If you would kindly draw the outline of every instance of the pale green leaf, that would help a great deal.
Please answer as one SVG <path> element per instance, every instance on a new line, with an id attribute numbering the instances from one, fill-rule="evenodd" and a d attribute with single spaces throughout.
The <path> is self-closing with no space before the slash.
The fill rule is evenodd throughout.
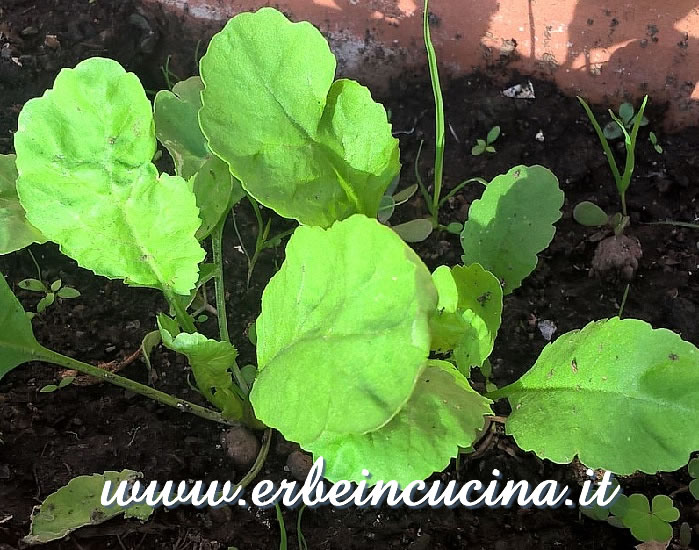
<path id="1" fill-rule="evenodd" d="M 50 290 L 53 292 L 57 292 L 60 289 L 62 285 L 62 281 L 60 279 L 56 279 L 50 286 Z"/>
<path id="2" fill-rule="evenodd" d="M 40 506 L 36 506 L 32 514 L 30 533 L 22 540 L 27 544 L 32 545 L 41 544 L 60 539 L 79 528 L 88 525 L 97 525 L 121 514 L 128 518 L 136 518 L 144 522 L 152 513 L 154 509 L 144 504 L 138 504 L 126 509 L 117 506 L 103 507 L 100 501 L 103 488 L 106 481 L 112 481 L 112 492 L 121 481 L 134 481 L 142 477 L 142 473 L 129 470 L 119 472 L 107 471 L 103 475 L 99 474 L 80 476 L 73 479 L 66 485 L 47 497 Z"/>
<path id="3" fill-rule="evenodd" d="M 77 290 L 71 287 L 61 287 L 57 293 L 57 297 L 64 299 L 74 299 L 80 297 L 81 293 Z"/>
<path id="4" fill-rule="evenodd" d="M 451 314 L 456 312 L 458 304 L 459 293 L 457 285 L 449 267 L 444 265 L 438 267 L 432 274 L 432 278 L 438 293 L 437 313 L 441 314 Z"/>
<path id="5" fill-rule="evenodd" d="M 287 243 L 285 262 L 263 292 L 262 312 L 256 323 L 258 376 L 250 396 L 258 418 L 268 426 L 279 429 L 287 439 L 307 445 L 321 437 L 336 434 L 358 434 L 377 429 L 391 419 L 410 396 L 429 354 L 428 316 L 436 308 L 437 298 L 429 271 L 410 248 L 392 231 L 375 220 L 357 214 L 326 229 L 301 225 Z"/>
<path id="6" fill-rule="evenodd" d="M 490 401 L 472 390 L 466 379 L 448 363 L 443 361 L 430 361 L 428 367 L 422 373 L 408 402 L 389 423 L 377 430 L 363 434 L 329 437 L 314 443 L 306 448 L 314 452 L 314 459 L 323 456 L 326 461 L 325 477 L 332 481 L 347 480 L 359 482 L 365 479 L 362 475 L 362 469 L 368 469 L 371 475 L 369 485 L 381 480 L 396 480 L 403 488 L 412 481 L 425 479 L 434 472 L 443 470 L 458 453 L 460 447 L 468 447 L 484 427 L 484 415 L 491 414 Z"/>
<path id="7" fill-rule="evenodd" d="M 205 256 L 195 237 L 200 224 L 195 198 L 187 182 L 180 177 L 160 176 L 151 161 L 156 150 L 151 106 L 137 77 L 125 71 L 116 61 L 100 58 L 90 58 L 73 69 L 64 69 L 59 73 L 53 88 L 40 97 L 27 102 L 20 114 L 15 143 L 19 175 L 17 189 L 28 220 L 82 266 L 106 277 L 126 279 L 135 284 L 170 289 L 177 294 L 187 294 L 197 281 L 198 264 Z"/>
<path id="8" fill-rule="evenodd" d="M 334 82 L 335 60 L 320 32 L 309 23 L 292 23 L 273 8 L 264 8 L 254 13 L 242 13 L 230 20 L 223 31 L 214 36 L 201 63 L 201 74 L 205 84 L 200 122 L 212 150 L 229 164 L 231 171 L 241 182 L 244 188 L 261 203 L 285 217 L 298 219 L 302 224 L 326 226 L 357 212 L 376 218 L 382 195 L 399 171 L 398 142 L 392 135 L 384 108 L 373 101 L 367 89 L 353 81 L 339 80 Z"/>
<path id="9" fill-rule="evenodd" d="M 491 144 L 497 140 L 500 135 L 501 131 L 501 130 L 500 126 L 495 126 L 491 128 L 491 129 L 488 133 L 486 139 L 487 144 Z"/>
<path id="10" fill-rule="evenodd" d="M 19 201 L 16 190 L 17 170 L 15 164 L 15 155 L 0 155 L 0 256 L 23 248 L 35 242 L 42 243 L 46 240 L 41 233 L 26 220 L 24 210 Z"/>
<path id="11" fill-rule="evenodd" d="M 241 419 L 243 415 L 243 403 L 239 391 L 234 385 L 232 378 L 232 370 L 237 357 L 237 350 L 228 342 L 212 340 L 199 333 L 195 334 L 171 332 L 173 328 L 167 317 L 161 314 L 157 318 L 163 345 L 172 350 L 183 354 L 187 357 L 199 389 L 207 400 L 220 409 L 225 417 L 233 419 Z"/>
<path id="12" fill-rule="evenodd" d="M 533 368 L 515 383 L 496 392 L 491 397 L 508 396 L 513 411 L 507 422 L 507 429 L 521 448 L 558 463 L 569 463 L 577 455 L 583 464 L 625 475 L 640 471 L 652 474 L 658 471 L 674 471 L 687 463 L 690 453 L 699 448 L 699 350 L 667 329 L 655 329 L 641 320 L 614 318 L 591 323 L 581 330 L 567 333 L 545 347 Z"/>
<path id="13" fill-rule="evenodd" d="M 563 204 L 564 196 L 558 185 L 558 180 L 547 168 L 536 166 L 518 166 L 513 168 L 506 174 L 498 176 L 486 186 L 482 198 L 473 202 L 461 236 L 461 242 L 464 249 L 463 264 L 479 263 L 504 282 L 504 293 L 508 294 L 520 286 L 523 279 L 535 269 L 537 264 L 537 255 L 549 245 L 555 233 L 553 225 L 561 216 L 560 208 Z"/>
<path id="14" fill-rule="evenodd" d="M 37 312 L 38 314 L 43 312 L 55 302 L 55 295 L 53 292 L 49 292 L 40 299 L 37 305 Z"/>
<path id="15" fill-rule="evenodd" d="M 446 308 L 442 311 L 438 308 L 430 319 L 430 325 L 432 336 L 431 348 L 442 352 L 453 350 L 457 365 L 463 374 L 468 375 L 472 366 L 481 366 L 492 351 L 496 335 L 500 326 L 503 303 L 502 291 L 499 282 L 493 275 L 478 264 L 467 266 L 455 266 L 449 271 L 457 294 L 456 308 L 452 311 Z M 441 303 L 449 297 L 449 305 L 453 305 L 453 287 L 443 282 L 437 285 Z M 447 273 L 442 273 L 445 279 Z"/>

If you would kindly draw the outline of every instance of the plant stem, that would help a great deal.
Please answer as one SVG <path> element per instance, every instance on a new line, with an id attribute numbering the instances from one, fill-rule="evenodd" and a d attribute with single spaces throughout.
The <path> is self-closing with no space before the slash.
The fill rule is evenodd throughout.
<path id="1" fill-rule="evenodd" d="M 187 412 L 208 420 L 229 426 L 238 425 L 224 418 L 220 413 L 176 397 L 108 371 L 63 355 L 42 347 L 37 354 L 37 359 L 85 374 L 121 387 L 129 391 L 142 395 L 165 405 L 173 407 L 183 412 Z"/>
<path id="2" fill-rule="evenodd" d="M 464 181 L 460 183 L 445 196 L 441 200 L 439 204 L 440 207 L 447 201 L 461 190 L 465 186 L 470 183 L 477 182 L 487 186 L 488 182 L 484 179 L 480 177 L 474 177 Z"/>
<path id="3" fill-rule="evenodd" d="M 224 270 L 222 251 L 222 236 L 227 216 L 224 216 L 212 232 L 212 244 L 213 262 L 217 268 L 214 281 L 216 306 L 220 340 L 226 342 L 230 342 L 225 297 Z M 249 393 L 250 389 L 241 372 L 236 362 L 233 362 L 231 367 L 237 383 L 246 397 Z"/>
<path id="4" fill-rule="evenodd" d="M 217 269 L 214 278 L 215 297 L 220 341 L 230 341 L 228 326 L 225 297 L 225 289 L 223 277 L 222 237 L 227 216 L 224 216 L 214 229 L 211 235 L 212 239 L 212 246 L 213 262 Z"/>
<path id="5" fill-rule="evenodd" d="M 440 197 L 443 178 L 443 168 L 445 128 L 443 100 L 438 71 L 436 55 L 430 36 L 429 21 L 428 0 L 425 0 L 424 4 L 423 19 L 423 32 L 425 44 L 427 52 L 428 62 L 435 103 L 435 127 L 436 131 L 435 146 L 435 161 L 434 192 L 431 206 L 431 210 L 433 225 L 438 223 L 438 214 L 440 203 Z"/>
<path id="6" fill-rule="evenodd" d="M 263 435 L 261 448 L 252 467 L 236 486 L 241 487 L 245 487 L 254 480 L 261 470 L 268 455 L 272 437 L 272 432 L 271 428 L 267 428 Z"/>
<path id="7" fill-rule="evenodd" d="M 175 312 L 176 319 L 183 330 L 191 334 L 196 333 L 197 331 L 192 318 L 183 307 L 179 297 L 168 288 L 163 288 L 163 292 L 168 302 Z"/>

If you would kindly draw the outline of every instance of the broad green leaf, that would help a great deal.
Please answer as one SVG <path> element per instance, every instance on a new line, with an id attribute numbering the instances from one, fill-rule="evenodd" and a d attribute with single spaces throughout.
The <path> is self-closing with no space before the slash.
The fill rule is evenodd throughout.
<path id="1" fill-rule="evenodd" d="M 254 13 L 242 13 L 231 19 L 223 30 L 214 36 L 201 63 L 201 75 L 205 84 L 200 124 L 212 150 L 229 164 L 231 171 L 247 191 L 261 203 L 285 217 L 296 219 L 306 225 L 328 226 L 355 213 L 376 217 L 382 196 L 399 171 L 398 141 L 392 135 L 384 108 L 373 101 L 368 89 L 348 79 L 333 82 L 336 62 L 324 37 L 309 23 L 293 23 L 273 8 L 264 8 Z"/>
<path id="2" fill-rule="evenodd" d="M 26 220 L 24 210 L 19 201 L 16 189 L 17 171 L 15 163 L 15 155 L 0 155 L 0 256 L 23 248 L 35 242 L 42 243 L 46 240 L 41 233 Z"/>
<path id="3" fill-rule="evenodd" d="M 20 364 L 34 360 L 42 348 L 36 340 L 33 334 L 31 322 L 20 303 L 12 292 L 3 275 L 0 275 L 0 379 Z"/>
<path id="4" fill-rule="evenodd" d="M 592 227 L 599 227 L 605 225 L 609 222 L 609 217 L 599 206 L 592 202 L 588 201 L 582 201 L 576 205 L 573 212 L 573 216 L 576 221 L 582 225 Z"/>
<path id="5" fill-rule="evenodd" d="M 204 87 L 201 80 L 197 75 L 176 83 L 172 90 L 161 90 L 156 95 L 154 103 L 154 118 L 156 137 L 166 148 L 174 161 L 177 174 L 188 180 L 197 173 L 202 166 L 211 156 L 206 140 L 199 126 L 198 113 L 201 106 L 200 94 Z"/>
<path id="6" fill-rule="evenodd" d="M 439 294 L 439 303 L 449 305 L 442 310 L 439 306 L 429 321 L 432 335 L 432 349 L 444 352 L 454 349 L 454 357 L 460 370 L 464 375 L 468 375 L 472 366 L 481 366 L 492 351 L 496 335 L 500 326 L 503 303 L 502 291 L 498 279 L 478 264 L 467 266 L 455 266 L 448 273 L 452 278 L 454 287 L 444 282 L 435 281 Z M 453 310 L 453 294 L 455 288 L 458 302 Z M 442 271 L 439 278 L 446 278 L 446 273 Z"/>
<path id="7" fill-rule="evenodd" d="M 171 332 L 174 327 L 165 320 L 166 316 L 161 314 L 157 318 L 163 345 L 172 350 L 183 354 L 187 357 L 199 389 L 207 400 L 221 410 L 225 417 L 233 419 L 241 419 L 243 415 L 243 403 L 238 389 L 234 386 L 232 378 L 232 368 L 235 364 L 237 356 L 237 350 L 228 342 L 212 340 L 199 333 L 195 334 Z"/>
<path id="8" fill-rule="evenodd" d="M 197 233 L 197 237 L 200 241 L 209 235 L 224 214 L 245 195 L 238 181 L 230 174 L 227 164 L 211 153 L 204 136 L 199 126 L 198 113 L 201 106 L 200 92 L 204 89 L 200 77 L 192 77 L 176 84 L 172 91 L 164 90 L 157 93 L 154 104 L 154 116 L 156 135 L 158 139 L 168 150 L 175 164 L 177 174 L 188 180 L 194 177 L 193 190 L 196 197 L 202 223 Z"/>
<path id="9" fill-rule="evenodd" d="M 134 518 L 144 521 L 152 515 L 153 509 L 145 504 L 138 504 L 125 509 L 118 506 L 105 507 L 101 505 L 101 494 L 106 481 L 112 481 L 112 492 L 121 481 L 133 481 L 142 477 L 142 473 L 129 470 L 124 470 L 120 472 L 108 471 L 103 474 L 84 475 L 74 478 L 66 485 L 50 495 L 32 513 L 30 533 L 22 541 L 30 545 L 42 544 L 60 539 L 79 528 L 88 525 L 96 525 L 122 514 L 127 518 Z"/>
<path id="10" fill-rule="evenodd" d="M 430 219 L 420 219 L 416 219 L 397 225 L 391 227 L 405 242 L 421 242 L 427 239 L 434 229 Z"/>
<path id="11" fill-rule="evenodd" d="M 498 176 L 486 186 L 482 198 L 473 202 L 461 236 L 461 242 L 464 249 L 463 261 L 465 265 L 478 263 L 498 277 L 504 284 L 504 293 L 509 294 L 521 285 L 522 280 L 536 268 L 538 254 L 548 246 L 556 232 L 553 225 L 561 216 L 560 208 L 563 204 L 564 196 L 558 185 L 558 180 L 547 168 L 536 166 L 518 166 L 513 168 L 506 174 Z"/>
<path id="12" fill-rule="evenodd" d="M 332 481 L 343 479 L 359 482 L 365 479 L 361 473 L 363 468 L 371 472 L 370 485 L 380 480 L 397 480 L 402 487 L 413 481 L 425 479 L 436 471 L 440 471 L 447 467 L 451 458 L 457 456 L 459 449 L 470 445 L 485 425 L 484 415 L 491 414 L 490 401 L 471 389 L 466 378 L 453 368 L 452 364 L 442 361 L 431 361 L 422 373 L 408 402 L 385 426 L 369 433 L 332 437 L 315 442 L 306 448 L 313 451 L 315 459 L 322 455 L 326 461 L 325 477 Z"/>
<path id="13" fill-rule="evenodd" d="M 355 215 L 326 229 L 306 226 L 299 227 L 287 244 L 284 264 L 265 289 L 262 301 L 262 312 L 256 323 L 258 376 L 250 396 L 258 418 L 268 426 L 279 429 L 286 438 L 307 447 L 319 438 L 342 434 L 359 434 L 379 428 L 391 419 L 409 398 L 427 360 L 430 340 L 428 318 L 436 306 L 437 298 L 429 271 L 410 248 L 392 231 L 375 220 Z"/>
<path id="14" fill-rule="evenodd" d="M 699 448 L 699 350 L 667 329 L 655 329 L 641 320 L 614 318 L 591 323 L 581 330 L 567 333 L 545 347 L 533 368 L 515 383 L 494 393 L 490 397 L 508 396 L 513 411 L 507 422 L 507 432 L 512 434 L 520 447 L 557 463 L 570 463 L 576 455 L 588 467 L 609 470 L 621 475 L 641 471 L 652 474 L 658 471 L 674 471 L 687 463 L 689 454 Z"/>
<path id="15" fill-rule="evenodd" d="M 20 115 L 15 141 L 19 174 L 17 189 L 28 220 L 82 266 L 108 278 L 123 278 L 135 284 L 168 289 L 177 294 L 187 294 L 197 281 L 198 264 L 205 256 L 195 237 L 200 223 L 194 195 L 187 182 L 178 176 L 159 175 L 151 160 L 156 149 L 151 106 L 137 77 L 125 71 L 116 61 L 92 57 L 74 68 L 60 71 L 52 90 L 26 103 Z"/>

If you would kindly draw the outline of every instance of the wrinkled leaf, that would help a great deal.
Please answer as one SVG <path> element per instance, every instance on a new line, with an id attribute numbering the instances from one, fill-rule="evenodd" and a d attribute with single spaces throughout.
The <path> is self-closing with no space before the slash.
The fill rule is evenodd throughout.
<path id="1" fill-rule="evenodd" d="M 26 103 L 20 115 L 15 141 L 19 174 L 17 190 L 28 220 L 82 266 L 106 277 L 126 279 L 135 284 L 167 288 L 178 294 L 187 294 L 197 281 L 198 264 L 205 256 L 195 237 L 200 224 L 194 195 L 185 179 L 164 174 L 160 176 L 151 161 L 156 150 L 151 105 L 137 77 L 127 72 L 115 61 L 95 57 L 82 62 L 74 69 L 63 69 L 56 79 L 53 89 Z"/>
<path id="2" fill-rule="evenodd" d="M 489 396 L 494 397 L 508 396 L 513 411 L 507 422 L 507 432 L 513 435 L 521 448 L 558 463 L 569 463 L 577 454 L 582 463 L 593 469 L 601 468 L 624 476 L 639 470 L 651 474 L 660 471 L 673 471 L 686 464 L 690 453 L 699 448 L 699 350 L 667 329 L 655 329 L 641 320 L 614 318 L 590 323 L 583 330 L 567 333 L 545 347 L 532 369 L 516 382 Z"/>
<path id="3" fill-rule="evenodd" d="M 100 501 L 104 483 L 108 480 L 112 482 L 112 491 L 120 481 L 133 481 L 142 477 L 142 473 L 129 470 L 119 472 L 107 471 L 103 475 L 97 474 L 76 477 L 66 485 L 50 495 L 32 513 L 30 533 L 22 540 L 28 545 L 42 544 L 60 539 L 79 528 L 88 525 L 97 525 L 121 514 L 128 518 L 134 518 L 144 521 L 152 515 L 153 509 L 145 504 L 138 504 L 125 509 L 115 505 L 108 508 L 101 505 Z"/>
<path id="4" fill-rule="evenodd" d="M 590 227 L 599 227 L 607 224 L 609 220 L 609 217 L 599 206 L 592 202 L 588 201 L 582 201 L 576 205 L 573 212 L 573 216 L 576 221 L 582 225 Z"/>
<path id="5" fill-rule="evenodd" d="M 432 232 L 433 228 L 431 220 L 427 219 L 415 219 L 404 223 L 390 227 L 406 242 L 421 242 L 427 239 Z"/>
<path id="6" fill-rule="evenodd" d="M 481 199 L 473 201 L 461 237 L 461 242 L 464 249 L 463 261 L 465 265 L 477 262 L 504 282 L 503 293 L 508 294 L 520 286 L 523 279 L 535 269 L 537 264 L 537 255 L 549 245 L 555 233 L 553 225 L 561 216 L 560 210 L 564 199 L 563 192 L 559 189 L 557 178 L 546 168 L 536 165 L 531 167 L 519 166 L 511 169 L 507 174 L 498 176 L 487 185 Z"/>
<path id="7" fill-rule="evenodd" d="M 454 266 L 448 273 L 452 277 L 454 286 L 445 281 L 436 281 L 439 297 L 439 305 L 430 320 L 432 338 L 431 349 L 443 352 L 453 350 L 457 365 L 464 375 L 468 375 L 472 366 L 481 366 L 492 351 L 496 335 L 500 326 L 503 303 L 502 291 L 499 282 L 493 275 L 478 264 L 467 266 Z M 457 299 L 455 309 L 453 291 L 456 290 Z M 442 272 L 439 278 L 446 279 L 446 273 Z M 440 310 L 442 303 L 447 306 Z"/>
<path id="8" fill-rule="evenodd" d="M 243 402 L 239 391 L 235 386 L 232 379 L 232 369 L 237 357 L 237 351 L 230 343 L 208 339 L 204 335 L 197 333 L 192 334 L 172 332 L 172 324 L 162 319 L 167 317 L 161 314 L 157 318 L 163 345 L 172 350 L 183 354 L 187 357 L 199 389 L 207 400 L 221 410 L 224 416 L 231 419 L 241 419 L 243 415 Z"/>
<path id="9" fill-rule="evenodd" d="M 369 485 L 381 480 L 396 480 L 403 488 L 412 481 L 425 479 L 434 472 L 443 470 L 458 453 L 460 447 L 468 447 L 484 427 L 484 415 L 491 414 L 490 401 L 471 389 L 466 379 L 448 363 L 443 361 L 430 361 L 428 366 L 422 373 L 408 402 L 385 426 L 371 432 L 324 439 L 314 443 L 308 448 L 313 451 L 314 457 L 323 456 L 326 461 L 325 475 L 330 481 L 349 480 L 358 482 L 364 480 L 362 469 L 367 469 L 371 474 Z"/>
<path id="10" fill-rule="evenodd" d="M 25 212 L 19 201 L 16 189 L 17 171 L 15 163 L 15 155 L 0 155 L 0 256 L 23 248 L 35 242 L 42 243 L 46 240 L 40 232 L 26 220 Z"/>
<path id="11" fill-rule="evenodd" d="M 242 13 L 230 20 L 223 31 L 214 36 L 201 63 L 201 75 L 205 84 L 200 122 L 212 150 L 229 164 L 231 171 L 241 182 L 244 188 L 261 203 L 287 218 L 294 218 L 306 225 L 328 226 L 355 213 L 376 217 L 382 195 L 399 171 L 398 142 L 392 135 L 384 108 L 373 101 L 367 89 L 353 81 L 339 80 L 334 82 L 335 60 L 324 37 L 309 23 L 293 23 L 273 8 L 264 8 L 254 13 Z"/>
<path id="12" fill-rule="evenodd" d="M 437 296 L 428 270 L 411 249 L 390 229 L 361 215 L 355 215 L 326 229 L 300 226 L 287 244 L 285 262 L 263 292 L 262 312 L 256 323 L 258 376 L 250 396 L 258 418 L 268 426 L 279 429 L 286 438 L 307 447 L 319 438 L 339 434 L 358 434 L 377 429 L 393 417 L 409 398 L 429 354 L 428 316 L 436 308 Z"/>

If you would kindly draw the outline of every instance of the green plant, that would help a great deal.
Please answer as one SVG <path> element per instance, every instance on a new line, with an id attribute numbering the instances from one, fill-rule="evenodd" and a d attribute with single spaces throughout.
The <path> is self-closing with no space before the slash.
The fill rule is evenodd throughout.
<path id="1" fill-rule="evenodd" d="M 476 143 L 472 148 L 471 153 L 474 156 L 479 156 L 484 153 L 495 153 L 496 149 L 493 145 L 500 135 L 501 127 L 496 125 L 491 128 L 485 139 L 478 139 Z"/>
<path id="2" fill-rule="evenodd" d="M 624 130 L 631 131 L 637 119 L 640 127 L 647 126 L 649 122 L 643 113 L 644 109 L 642 107 L 637 114 L 632 104 L 624 102 L 620 106 L 618 112 L 618 117 L 610 108 L 609 113 L 613 119 L 603 128 L 603 133 L 606 138 L 610 140 L 615 140 L 620 138 L 625 135 Z"/>
<path id="3" fill-rule="evenodd" d="M 393 478 L 403 485 L 446 467 L 461 449 L 473 448 L 491 417 L 493 399 L 508 398 L 513 411 L 505 425 L 520 447 L 556 462 L 568 463 L 577 455 L 586 465 L 622 474 L 678 469 L 699 446 L 699 350 L 673 333 L 638 320 L 615 318 L 593 322 L 548 344 L 530 371 L 513 384 L 482 395 L 470 387 L 472 367 L 487 367 L 501 322 L 504 294 L 514 291 L 536 266 L 537 256 L 552 240 L 564 197 L 553 174 L 541 166 L 518 166 L 489 182 L 461 231 L 464 266 L 440 266 L 432 272 L 398 234 L 377 220 L 388 195 L 396 205 L 404 198 L 390 188 L 398 174 L 398 147 L 383 109 L 359 83 L 334 77 L 335 61 L 319 31 L 307 23 L 292 23 L 275 9 L 237 15 L 213 39 L 201 62 L 201 78 L 187 79 L 155 97 L 155 114 L 138 79 L 113 61 L 95 57 L 60 73 L 52 90 L 24 105 L 15 139 L 19 212 L 15 213 L 83 266 L 99 275 L 162 291 L 170 310 L 157 313 L 158 334 L 166 347 L 187 357 L 198 390 L 213 408 L 197 405 L 42 347 L 34 338 L 31 323 L 4 278 L 0 280 L 0 378 L 22 363 L 41 361 L 77 370 L 211 421 L 266 429 L 261 453 L 242 486 L 257 474 L 267 453 L 271 427 L 326 461 L 327 478 L 363 481 L 362 469 L 372 472 L 371 482 Z M 287 241 L 284 262 L 263 291 L 261 312 L 249 336 L 256 346 L 257 364 L 239 368 L 227 322 L 222 253 L 224 225 L 232 208 L 242 198 L 302 223 Z M 196 331 L 197 297 L 213 279 L 218 329 L 216 339 Z M 173 157 L 176 175 L 160 174 L 153 163 L 157 137 Z M 273 239 L 259 216 L 257 249 Z M 437 179 L 431 199 L 433 218 L 443 199 Z M 212 262 L 206 262 L 202 240 L 211 239 Z M 142 347 L 147 354 L 158 339 L 148 335 Z M 429 61 L 436 75 L 434 50 Z"/>
<path id="4" fill-rule="evenodd" d="M 69 286 L 63 286 L 60 278 L 49 285 L 38 279 L 28 278 L 19 282 L 18 285 L 21 289 L 40 293 L 44 294 L 37 304 L 37 309 L 36 313 L 27 313 L 28 317 L 32 318 L 36 315 L 43 313 L 49 307 L 54 304 L 56 298 L 63 299 L 73 299 L 77 298 L 81 295 L 79 291 Z"/>
<path id="5" fill-rule="evenodd" d="M 610 108 L 609 112 L 613 119 L 603 131 L 588 105 L 580 96 L 578 98 L 595 130 L 600 141 L 616 184 L 621 201 L 621 217 L 613 216 L 613 227 L 618 234 L 622 232 L 624 228 L 628 223 L 628 217 L 626 203 L 626 191 L 630 185 L 635 166 L 635 151 L 639 128 L 647 123 L 644 113 L 649 97 L 645 96 L 638 112 L 634 115 L 633 107 L 628 104 L 623 104 L 618 118 Z M 619 133 L 619 137 L 623 136 L 626 153 L 626 158 L 623 172 L 619 170 L 613 153 L 609 144 L 607 135 L 616 135 L 617 130 Z M 578 212 L 577 221 L 584 225 L 597 225 L 601 218 L 598 212 L 590 217 L 587 216 L 588 208 Z M 610 125 L 614 125 L 616 129 L 613 134 Z"/>
<path id="6" fill-rule="evenodd" d="M 659 154 L 663 154 L 663 148 L 659 143 L 658 139 L 655 133 L 651 131 L 649 134 L 649 139 L 656 152 Z"/>
<path id="7" fill-rule="evenodd" d="M 694 458 L 689 462 L 688 469 L 689 474 L 692 479 L 689 485 L 689 490 L 693 497 L 697 500 L 699 500 L 699 458 Z"/>

